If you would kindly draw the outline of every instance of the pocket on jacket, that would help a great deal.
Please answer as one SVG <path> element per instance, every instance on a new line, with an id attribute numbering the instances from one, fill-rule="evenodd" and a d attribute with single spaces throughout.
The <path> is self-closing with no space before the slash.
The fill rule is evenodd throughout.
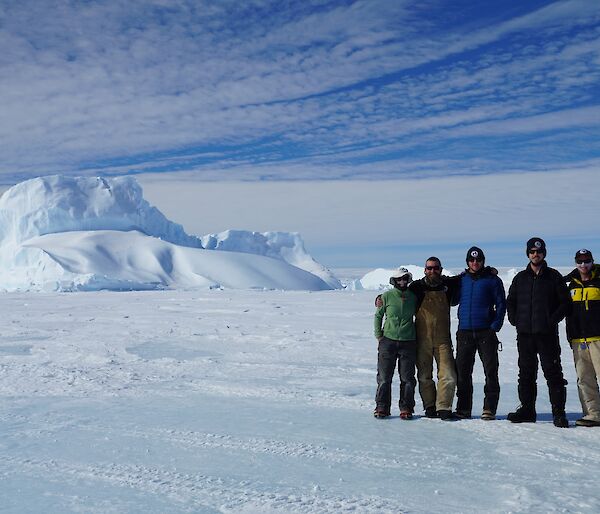
<path id="1" fill-rule="evenodd" d="M 386 320 L 386 324 L 385 328 L 390 332 L 396 334 L 400 333 L 401 327 L 401 322 L 400 318 L 396 317 L 387 317 Z"/>

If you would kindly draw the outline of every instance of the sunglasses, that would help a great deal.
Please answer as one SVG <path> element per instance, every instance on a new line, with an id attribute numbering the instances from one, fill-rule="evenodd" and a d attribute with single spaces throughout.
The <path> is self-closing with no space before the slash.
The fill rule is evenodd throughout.
<path id="1" fill-rule="evenodd" d="M 538 254 L 543 255 L 545 251 L 537 249 L 531 249 L 533 250 L 529 250 L 529 254 L 533 255 L 534 254 Z"/>
<path id="2" fill-rule="evenodd" d="M 585 260 L 580 260 L 576 261 L 576 264 L 591 264 L 593 262 L 592 259 L 587 259 Z"/>
<path id="3" fill-rule="evenodd" d="M 425 269 L 430 271 L 435 270 L 439 270 L 442 268 L 439 266 L 426 266 Z"/>
<path id="4" fill-rule="evenodd" d="M 468 262 L 483 262 L 483 259 L 479 258 L 471 257 L 468 260 Z"/>

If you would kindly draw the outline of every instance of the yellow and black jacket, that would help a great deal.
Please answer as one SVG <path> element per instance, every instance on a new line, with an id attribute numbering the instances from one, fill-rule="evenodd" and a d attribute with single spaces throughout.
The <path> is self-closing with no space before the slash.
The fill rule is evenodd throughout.
<path id="1" fill-rule="evenodd" d="M 595 341 L 600 341 L 600 265 L 595 264 L 592 270 L 591 280 L 584 282 L 581 281 L 580 274 L 576 268 L 564 278 L 570 283 L 568 285 L 573 303 L 573 309 L 571 314 L 566 318 L 567 337 L 570 343 L 573 344 Z"/>

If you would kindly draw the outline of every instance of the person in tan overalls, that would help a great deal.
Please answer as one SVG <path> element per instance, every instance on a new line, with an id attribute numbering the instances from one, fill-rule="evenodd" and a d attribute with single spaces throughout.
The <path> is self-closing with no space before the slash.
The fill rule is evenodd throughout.
<path id="1" fill-rule="evenodd" d="M 456 369 L 450 332 L 450 305 L 457 305 L 456 293 L 460 285 L 459 277 L 445 277 L 441 275 L 442 269 L 440 259 L 431 256 L 425 263 L 425 277 L 414 283 L 413 290 L 423 300 L 416 315 L 417 347 L 417 374 L 419 390 L 427 417 L 439 417 L 444 420 L 455 419 L 452 409 L 456 386 Z M 437 367 L 437 389 L 433 377 L 433 363 L 434 359 Z"/>
<path id="2" fill-rule="evenodd" d="M 460 288 L 460 276 L 452 277 L 442 276 L 442 266 L 438 257 L 430 257 L 425 264 L 425 277 L 410 284 L 409 289 L 416 294 L 419 301 L 419 307 L 416 314 L 417 353 L 416 360 L 418 385 L 426 417 L 447 420 L 459 419 L 453 414 L 452 406 L 456 388 L 456 369 L 450 332 L 450 306 L 458 304 L 458 292 Z M 435 359 L 437 369 L 437 389 L 433 377 L 433 363 Z M 380 298 L 376 298 L 376 306 Z"/>

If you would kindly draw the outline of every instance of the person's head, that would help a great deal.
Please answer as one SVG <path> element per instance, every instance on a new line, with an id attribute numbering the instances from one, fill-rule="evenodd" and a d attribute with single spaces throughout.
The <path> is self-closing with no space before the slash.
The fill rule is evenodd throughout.
<path id="1" fill-rule="evenodd" d="M 544 260 L 546 256 L 546 245 L 543 239 L 538 237 L 534 237 L 528 240 L 526 248 L 526 252 L 531 264 L 537 266 L 541 264 Z"/>
<path id="2" fill-rule="evenodd" d="M 432 278 L 436 278 L 440 276 L 442 271 L 442 267 L 440 259 L 434 256 L 427 258 L 425 265 L 425 269 L 424 270 L 426 277 Z"/>
<path id="3" fill-rule="evenodd" d="M 594 264 L 593 257 L 591 251 L 585 249 L 581 249 L 576 252 L 575 257 L 575 261 L 577 269 L 581 275 L 586 276 L 590 274 Z"/>
<path id="4" fill-rule="evenodd" d="M 389 280 L 390 284 L 395 287 L 399 289 L 406 289 L 408 285 L 412 280 L 412 275 L 405 267 L 400 267 L 393 273 Z"/>
<path id="5" fill-rule="evenodd" d="M 483 267 L 485 263 L 485 256 L 483 251 L 479 248 L 473 245 L 467 252 L 466 258 L 466 262 L 468 267 L 469 272 L 476 273 L 480 271 Z"/>

